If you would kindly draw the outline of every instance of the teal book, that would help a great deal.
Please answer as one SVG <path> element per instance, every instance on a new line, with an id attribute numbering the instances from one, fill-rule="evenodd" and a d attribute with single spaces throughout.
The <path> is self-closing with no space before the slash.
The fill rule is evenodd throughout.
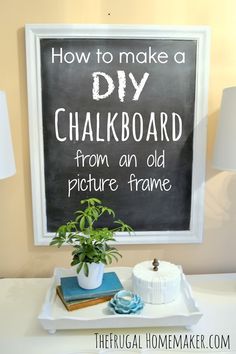
<path id="1" fill-rule="evenodd" d="M 76 300 L 102 297 L 107 296 L 113 296 L 117 291 L 124 289 L 116 273 L 114 272 L 108 272 L 104 273 L 102 285 L 95 289 L 83 289 L 78 285 L 78 281 L 76 276 L 68 277 L 61 277 L 61 289 L 63 296 L 66 301 L 71 301 Z"/>

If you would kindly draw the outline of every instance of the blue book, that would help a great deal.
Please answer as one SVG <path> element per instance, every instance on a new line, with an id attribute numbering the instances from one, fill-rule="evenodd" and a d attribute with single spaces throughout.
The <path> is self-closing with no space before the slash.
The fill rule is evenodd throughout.
<path id="1" fill-rule="evenodd" d="M 101 286 L 95 289 L 83 289 L 78 285 L 78 281 L 76 276 L 68 277 L 61 277 L 61 288 L 63 296 L 66 301 L 78 300 L 83 299 L 96 298 L 106 296 L 113 296 L 117 292 L 123 288 L 123 287 L 118 277 L 115 272 L 108 272 L 103 274 L 103 281 Z"/>

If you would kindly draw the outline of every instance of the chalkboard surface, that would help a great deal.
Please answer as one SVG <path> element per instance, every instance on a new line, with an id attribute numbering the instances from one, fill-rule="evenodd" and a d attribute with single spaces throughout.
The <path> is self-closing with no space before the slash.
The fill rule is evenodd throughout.
<path id="1" fill-rule="evenodd" d="M 191 213 L 194 114 L 195 104 L 196 57 L 197 44 L 195 40 L 145 39 L 59 38 L 48 38 L 40 40 L 44 160 L 46 210 L 48 231 L 53 232 L 64 222 L 73 217 L 73 212 L 80 207 L 80 200 L 91 196 L 101 198 L 104 203 L 116 210 L 118 217 L 131 225 L 137 231 L 163 231 L 189 230 Z"/>

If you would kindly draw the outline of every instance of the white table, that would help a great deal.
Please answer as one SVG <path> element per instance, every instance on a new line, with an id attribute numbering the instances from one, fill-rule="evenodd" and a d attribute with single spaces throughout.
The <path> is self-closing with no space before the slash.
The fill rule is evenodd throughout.
<path id="1" fill-rule="evenodd" d="M 199 336 L 203 336 L 207 344 L 210 337 L 217 347 L 222 339 L 228 344 L 227 340 L 229 339 L 231 349 L 226 348 L 222 348 L 218 350 L 201 349 L 196 351 L 185 348 L 186 349 L 172 351 L 172 353 L 189 353 L 193 352 L 202 353 L 236 353 L 236 274 L 220 274 L 216 275 L 197 275 L 187 276 L 188 280 L 192 287 L 194 297 L 204 315 L 197 324 L 189 331 L 184 328 L 141 328 L 89 330 L 68 330 L 58 331 L 53 335 L 48 334 L 41 326 L 37 318 L 44 300 L 46 292 L 49 286 L 50 279 L 0 279 L 0 354 L 54 354 L 101 353 L 105 352 L 110 354 L 114 351 L 96 348 L 96 339 L 95 332 L 104 335 L 111 333 L 129 339 L 133 342 L 134 336 L 141 341 L 143 348 L 135 350 L 125 350 L 121 353 L 147 353 L 143 345 L 146 341 L 146 335 L 156 338 L 159 336 L 170 335 L 168 338 L 172 339 L 180 335 L 187 337 L 189 342 L 192 335 Z M 152 349 L 148 353 L 166 353 L 171 351 L 165 349 L 161 351 Z M 96 338 L 109 338 L 104 336 Z"/>

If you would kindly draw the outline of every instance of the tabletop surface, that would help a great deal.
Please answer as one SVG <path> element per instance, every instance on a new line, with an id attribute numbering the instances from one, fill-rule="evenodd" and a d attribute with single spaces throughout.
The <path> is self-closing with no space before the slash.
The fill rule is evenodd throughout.
<path id="1" fill-rule="evenodd" d="M 214 275 L 192 275 L 187 278 L 192 288 L 193 295 L 203 315 L 199 322 L 189 330 L 180 327 L 154 328 L 145 328 L 70 330 L 61 330 L 52 335 L 48 334 L 41 326 L 37 318 L 40 312 L 45 296 L 50 283 L 50 279 L 26 278 L 0 279 L 0 354 L 60 354 L 113 353 L 113 348 L 117 354 L 126 352 L 133 353 L 189 353 L 193 352 L 204 353 L 236 353 L 236 274 L 216 274 Z M 176 338 L 181 340 L 181 347 L 175 342 Z M 161 350 L 156 346 L 162 344 Z M 111 269 L 115 271 L 116 267 Z"/>

